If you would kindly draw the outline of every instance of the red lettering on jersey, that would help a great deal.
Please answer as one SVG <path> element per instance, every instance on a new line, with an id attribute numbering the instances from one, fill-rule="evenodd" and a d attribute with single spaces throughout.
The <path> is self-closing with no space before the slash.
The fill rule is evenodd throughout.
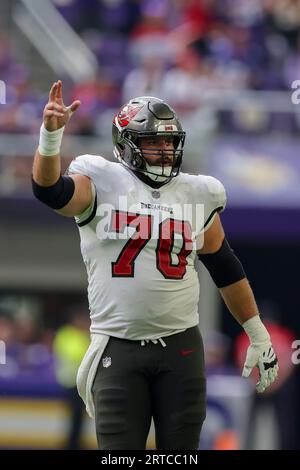
<path id="1" fill-rule="evenodd" d="M 156 252 L 156 262 L 157 268 L 166 279 L 182 279 L 186 272 L 187 258 L 192 251 L 192 230 L 189 222 L 172 219 L 165 219 L 159 226 L 159 237 Z M 136 258 L 149 241 L 151 237 L 153 219 L 151 215 L 130 213 L 119 211 L 114 211 L 112 215 L 111 231 L 118 233 L 124 232 L 125 227 L 134 227 L 136 230 L 132 236 L 127 241 L 115 262 L 112 262 L 112 277 L 134 277 L 134 267 Z M 176 253 L 177 261 L 174 265 L 172 258 L 175 233 L 181 235 L 182 239 L 182 246 L 180 252 Z"/>
<path id="2" fill-rule="evenodd" d="M 192 232 L 189 222 L 172 219 L 166 219 L 159 225 L 159 232 L 160 234 L 157 249 L 157 267 L 158 269 L 166 279 L 182 279 L 186 272 L 187 258 L 192 251 L 192 250 L 188 248 L 192 246 Z M 173 265 L 172 256 L 175 233 L 180 234 L 182 237 L 183 244 L 179 253 L 177 254 L 178 262 Z"/>
<path id="3" fill-rule="evenodd" d="M 118 124 L 122 127 L 126 127 L 129 123 L 136 115 L 143 106 L 139 105 L 126 105 L 125 107 L 121 109 L 117 115 L 114 117 L 117 117 Z"/>
<path id="4" fill-rule="evenodd" d="M 112 215 L 112 220 L 111 229 L 116 232 L 119 233 L 124 231 L 125 227 L 133 227 L 137 230 L 124 246 L 116 261 L 112 263 L 112 277 L 134 277 L 134 263 L 136 258 L 151 238 L 151 215 L 137 214 L 130 213 L 119 211 L 114 211 Z"/>

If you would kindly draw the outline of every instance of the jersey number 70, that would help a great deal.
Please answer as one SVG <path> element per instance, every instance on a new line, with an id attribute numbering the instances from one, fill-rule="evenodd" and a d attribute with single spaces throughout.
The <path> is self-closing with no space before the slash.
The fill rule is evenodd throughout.
<path id="1" fill-rule="evenodd" d="M 159 225 L 159 235 L 156 250 L 156 264 L 157 268 L 166 279 L 182 279 L 186 273 L 187 256 L 193 251 L 186 248 L 186 246 L 192 246 L 192 236 L 190 224 L 188 222 L 169 218 L 162 221 Z M 134 264 L 135 260 L 141 251 L 151 239 L 153 215 L 137 214 L 119 211 L 113 211 L 112 218 L 111 230 L 117 233 L 122 233 L 126 227 L 135 227 L 136 229 L 132 237 L 127 241 L 118 257 L 116 261 L 112 263 L 112 277 L 134 277 Z M 183 239 L 183 245 L 179 253 L 173 253 L 174 237 L 175 233 L 180 234 Z M 172 260 L 172 254 L 176 256 L 178 261 L 175 265 Z"/>

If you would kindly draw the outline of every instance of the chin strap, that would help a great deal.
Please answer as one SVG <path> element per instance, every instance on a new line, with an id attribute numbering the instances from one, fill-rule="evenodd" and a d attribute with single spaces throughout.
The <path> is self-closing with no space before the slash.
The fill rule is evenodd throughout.
<path id="1" fill-rule="evenodd" d="M 148 175 L 146 175 L 143 173 L 135 170 L 131 170 L 131 169 L 125 166 L 128 170 L 133 172 L 134 173 L 136 177 L 138 177 L 141 181 L 149 186 L 154 189 L 159 189 L 171 180 L 171 178 L 164 182 L 159 182 L 151 180 Z"/>
<path id="2" fill-rule="evenodd" d="M 155 182 L 160 182 L 164 183 L 170 179 L 172 172 L 172 167 L 167 167 L 165 168 L 160 166 L 156 166 L 150 165 L 146 162 L 146 168 L 148 172 L 147 177 L 148 177 Z"/>

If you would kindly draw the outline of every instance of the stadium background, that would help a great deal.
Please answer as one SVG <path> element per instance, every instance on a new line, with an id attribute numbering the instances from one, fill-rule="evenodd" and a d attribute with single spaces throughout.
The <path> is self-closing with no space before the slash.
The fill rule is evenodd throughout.
<path id="1" fill-rule="evenodd" d="M 283 449 L 300 448 L 300 412 L 297 397 L 300 377 L 299 366 L 292 364 L 292 341 L 300 337 L 298 281 L 300 222 L 299 104 L 292 104 L 292 83 L 300 77 L 300 2 L 295 0 L 81 0 L 1 0 L 0 9 L 0 214 L 0 341 L 0 448 L 60 448 L 66 445 L 69 416 L 64 390 L 57 378 L 53 345 L 59 329 L 70 320 L 70 313 L 80 310 L 88 315 L 86 303 L 86 276 L 79 249 L 79 237 L 74 222 L 56 215 L 33 199 L 30 186 L 31 167 L 43 110 L 51 82 L 63 79 L 65 103 L 78 98 L 83 103 L 66 130 L 62 150 L 64 170 L 73 157 L 83 153 L 97 153 L 112 159 L 111 120 L 118 107 L 130 97 L 145 94 L 162 97 L 176 108 L 188 135 L 183 168 L 186 172 L 212 174 L 223 182 L 228 192 L 228 206 L 222 217 L 228 238 L 243 262 L 263 316 L 268 321 L 280 360 L 281 371 L 279 383 L 261 398 L 255 395 L 252 383 L 239 378 L 245 346 L 239 327 L 227 312 L 207 274 L 201 269 L 200 325 L 205 339 L 208 380 L 208 414 L 203 433 L 202 448 Z M 80 446 L 90 448 L 95 446 L 92 421 L 86 417 Z M 148 446 L 154 446 L 152 434 Z"/>

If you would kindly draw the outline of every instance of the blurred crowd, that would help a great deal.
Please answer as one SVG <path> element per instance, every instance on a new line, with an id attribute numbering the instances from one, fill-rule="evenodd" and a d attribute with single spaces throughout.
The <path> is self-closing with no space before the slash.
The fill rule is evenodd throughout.
<path id="1" fill-rule="evenodd" d="M 77 371 L 83 357 L 90 343 L 88 309 L 86 303 L 70 303 L 65 309 L 61 303 L 52 302 L 52 307 L 60 305 L 55 318 L 47 317 L 43 304 L 42 297 L 18 296 L 2 296 L 0 300 L 0 399 L 12 395 L 22 396 L 28 394 L 32 396 L 48 393 L 60 394 L 69 410 L 64 447 L 68 449 L 79 449 L 84 419 L 84 405 L 77 391 L 76 382 Z"/>
<path id="2" fill-rule="evenodd" d="M 81 303 L 75 304 L 70 302 L 66 308 L 59 300 L 50 302 L 46 299 L 28 296 L 2 296 L 0 300 L 0 339 L 5 348 L 2 352 L 0 371 L 0 386 L 11 383 L 19 383 L 24 386 L 28 385 L 44 386 L 58 383 L 64 386 L 74 386 L 78 367 L 89 343 L 89 317 L 87 305 Z M 42 303 L 51 305 L 55 308 L 56 314 L 48 314 Z M 61 360 L 63 356 L 65 363 Z"/>
<path id="3" fill-rule="evenodd" d="M 159 96 L 169 101 L 182 116 L 189 115 L 201 107 L 206 96 L 210 93 L 232 90 L 290 90 L 292 82 L 300 76 L 300 0 L 91 0 L 52 0 L 55 7 L 80 36 L 97 57 L 99 67 L 97 76 L 92 80 L 74 85 L 67 77 L 56 77 L 65 80 L 66 103 L 75 98 L 83 101 L 77 117 L 70 125 L 70 132 L 82 135 L 106 135 L 113 114 L 120 105 L 131 97 L 145 94 Z M 0 132 L 37 132 L 46 97 L 44 93 L 31 86 L 31 72 L 23 62 L 16 61 L 9 34 L 0 32 L 0 77 L 7 85 L 7 103 L 0 114 Z"/>

